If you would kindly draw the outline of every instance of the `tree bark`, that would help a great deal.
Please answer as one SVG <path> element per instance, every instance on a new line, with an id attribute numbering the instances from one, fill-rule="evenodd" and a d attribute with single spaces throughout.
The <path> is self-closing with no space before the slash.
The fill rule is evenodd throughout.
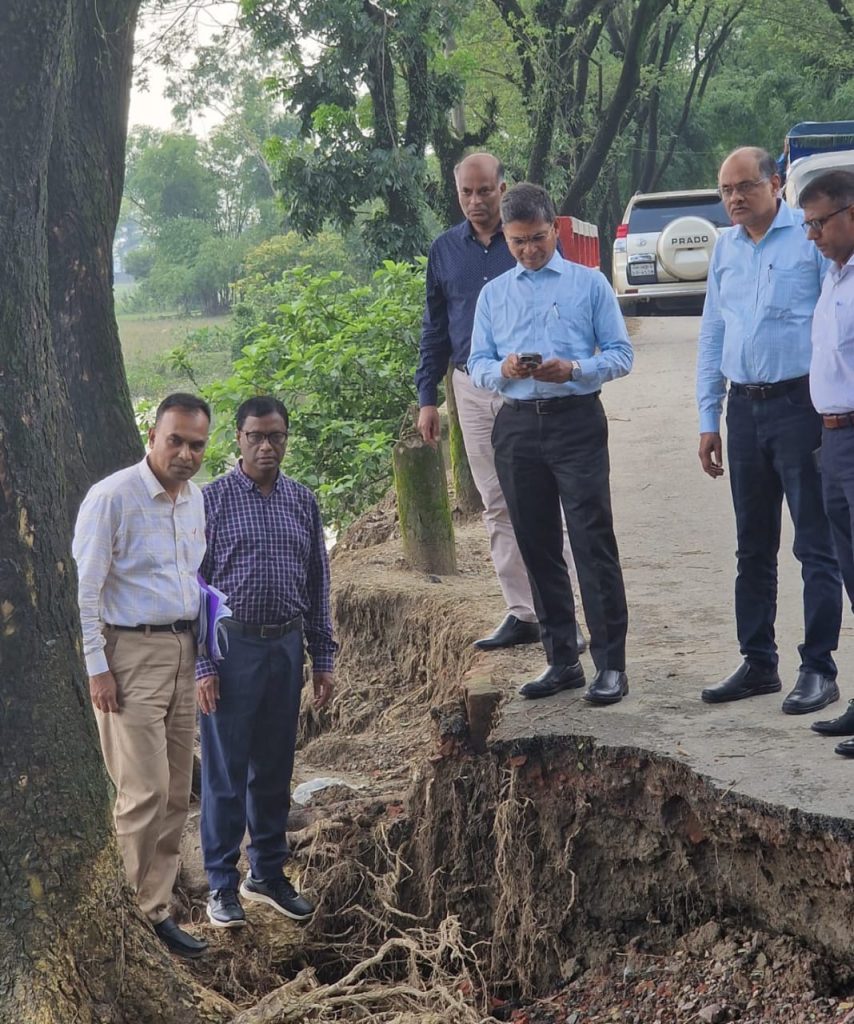
<path id="1" fill-rule="evenodd" d="M 48 232 L 51 329 L 56 358 L 68 400 L 61 440 L 73 512 L 91 482 L 139 459 L 143 453 L 124 372 L 113 302 L 112 245 L 121 202 L 134 27 L 140 0 L 79 0 L 74 5 L 64 83 L 60 91 L 52 136 L 48 174 Z"/>
<path id="2" fill-rule="evenodd" d="M 195 994 L 186 976 L 179 975 L 137 909 L 123 878 L 109 814 L 109 794 L 98 748 L 79 649 L 76 589 L 69 548 L 68 488 L 61 456 L 68 407 L 51 335 L 48 235 L 49 169 L 57 113 L 74 59 L 94 59 L 96 49 L 76 53 L 78 0 L 8 0 L 0 6 L 0 96 L 0 317 L 0 722 L 0 1022 L 51 1024 L 140 1024 L 153 1020 L 181 1022 L 226 1019 L 218 1005 Z"/>
<path id="3" fill-rule="evenodd" d="M 624 113 L 639 83 L 644 44 L 651 28 L 663 9 L 667 6 L 668 0 L 645 0 L 634 11 L 620 75 L 616 88 L 594 136 L 560 205 L 559 212 L 567 216 L 576 211 L 581 201 L 593 185 L 612 145 Z"/>
<path id="4" fill-rule="evenodd" d="M 401 439 L 393 448 L 393 465 L 403 552 L 410 565 L 424 572 L 445 575 L 456 573 L 455 541 L 448 496 L 447 483 L 441 447 L 432 448 L 413 433 Z"/>
<path id="5" fill-rule="evenodd" d="M 448 431 L 452 481 L 457 508 L 465 515 L 472 515 L 483 510 L 482 501 L 474 481 L 464 443 L 453 386 L 453 371 L 451 368 L 445 378 L 445 387 L 448 421 Z"/>

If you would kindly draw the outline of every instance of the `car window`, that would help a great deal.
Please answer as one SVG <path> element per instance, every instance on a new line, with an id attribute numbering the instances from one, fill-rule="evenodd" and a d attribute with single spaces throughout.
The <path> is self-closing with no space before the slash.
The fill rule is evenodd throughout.
<path id="1" fill-rule="evenodd" d="M 715 197 L 702 198 L 693 197 L 682 199 L 675 199 L 639 201 L 633 205 L 629 220 L 629 233 L 646 233 L 661 232 L 675 217 L 690 216 L 704 217 L 717 227 L 729 227 L 731 222 L 725 211 L 722 201 Z"/>

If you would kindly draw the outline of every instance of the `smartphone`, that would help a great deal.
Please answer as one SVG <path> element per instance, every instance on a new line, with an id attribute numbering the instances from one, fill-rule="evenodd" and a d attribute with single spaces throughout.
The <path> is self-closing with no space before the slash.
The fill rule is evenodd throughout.
<path id="1" fill-rule="evenodd" d="M 521 365 L 527 368 L 534 369 L 540 366 L 543 361 L 542 355 L 539 353 L 528 352 L 518 353 L 518 359 Z"/>

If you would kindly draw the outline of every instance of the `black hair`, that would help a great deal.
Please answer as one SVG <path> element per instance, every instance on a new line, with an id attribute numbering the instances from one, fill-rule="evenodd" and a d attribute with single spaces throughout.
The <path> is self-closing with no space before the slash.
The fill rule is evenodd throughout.
<path id="1" fill-rule="evenodd" d="M 825 197 L 832 202 L 848 205 L 854 204 L 854 172 L 843 170 L 833 170 L 812 179 L 799 194 L 798 201 L 801 208 L 806 203 L 812 202 L 821 197 Z"/>
<path id="2" fill-rule="evenodd" d="M 208 403 L 201 397 L 187 393 L 176 392 L 166 396 L 158 405 L 155 416 L 155 426 L 159 423 L 164 413 L 175 408 L 188 412 L 200 412 L 204 413 L 210 424 L 211 420 L 211 412 Z"/>
<path id="3" fill-rule="evenodd" d="M 254 396 L 244 401 L 239 407 L 236 414 L 236 425 L 238 430 L 242 429 L 246 419 L 250 417 L 261 417 L 272 414 L 277 414 L 282 417 L 286 431 L 289 427 L 289 419 L 288 412 L 283 402 L 273 396 Z"/>
<path id="4" fill-rule="evenodd" d="M 501 201 L 501 219 L 505 225 L 514 221 L 555 223 L 556 215 L 555 207 L 547 191 L 539 185 L 523 182 L 512 186 L 504 195 Z"/>

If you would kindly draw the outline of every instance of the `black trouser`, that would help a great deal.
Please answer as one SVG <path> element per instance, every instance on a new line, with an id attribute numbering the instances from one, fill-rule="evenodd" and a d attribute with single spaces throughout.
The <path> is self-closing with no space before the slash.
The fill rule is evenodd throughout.
<path id="1" fill-rule="evenodd" d="M 561 505 L 564 511 L 590 637 L 590 651 L 597 669 L 624 670 L 627 611 L 622 573 L 613 529 L 609 481 L 608 425 L 597 394 L 549 401 L 507 404 L 499 411 L 492 434 L 496 468 L 518 544 L 530 580 L 548 662 L 553 665 L 570 665 L 578 661 L 574 601 L 562 550 Z"/>

